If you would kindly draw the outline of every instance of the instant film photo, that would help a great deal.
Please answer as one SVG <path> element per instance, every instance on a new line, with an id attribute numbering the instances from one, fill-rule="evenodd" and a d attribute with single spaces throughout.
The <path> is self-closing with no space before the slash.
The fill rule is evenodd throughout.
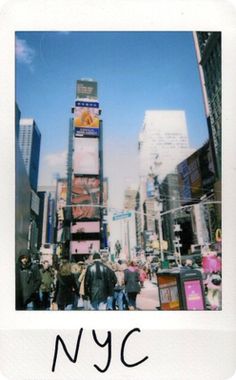
<path id="1" fill-rule="evenodd" d="M 29 3 L 21 0 L 4 4 L 1 13 L 0 42 L 1 84 L 3 89 L 1 113 L 1 173 L 2 185 L 1 252 L 1 342 L 0 357 L 2 378 L 26 380 L 97 379 L 228 379 L 235 372 L 235 312 L 234 195 L 235 119 L 233 103 L 235 96 L 235 19 L 236 9 L 231 2 L 193 2 L 159 0 L 155 2 L 113 1 L 45 1 Z"/>

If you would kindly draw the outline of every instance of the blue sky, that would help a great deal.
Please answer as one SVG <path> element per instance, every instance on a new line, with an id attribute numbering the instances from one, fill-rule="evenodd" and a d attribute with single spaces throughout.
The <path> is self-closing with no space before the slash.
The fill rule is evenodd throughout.
<path id="1" fill-rule="evenodd" d="M 16 33 L 16 99 L 23 117 L 31 117 L 35 119 L 42 134 L 39 185 L 51 184 L 53 172 L 65 173 L 66 155 L 68 140 L 68 122 L 75 97 L 76 80 L 82 78 L 92 78 L 98 82 L 98 93 L 104 128 L 104 161 L 105 173 L 110 179 L 110 194 L 114 204 L 115 199 L 122 198 L 122 187 L 137 180 L 137 157 L 138 135 L 142 125 L 145 111 L 152 109 L 185 109 L 191 148 L 198 148 L 208 137 L 196 57 L 195 53 L 192 33 L 187 32 L 26 32 Z"/>

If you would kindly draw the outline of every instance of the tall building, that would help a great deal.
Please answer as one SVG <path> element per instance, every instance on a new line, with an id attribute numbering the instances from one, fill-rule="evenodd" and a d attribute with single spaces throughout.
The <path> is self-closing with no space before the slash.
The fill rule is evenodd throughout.
<path id="1" fill-rule="evenodd" d="M 150 111 L 146 111 L 142 130 L 139 136 L 139 158 L 140 162 L 139 166 L 140 170 L 140 176 L 147 176 L 150 172 L 151 168 L 154 170 L 153 166 L 156 159 L 158 157 L 159 166 L 158 171 L 159 180 L 161 180 L 168 174 L 174 172 L 177 164 L 187 156 L 190 154 L 191 150 L 190 151 L 185 113 L 186 112 L 179 110 L 152 110 Z"/>
<path id="2" fill-rule="evenodd" d="M 157 230 L 156 216 L 157 211 L 153 209 L 156 206 L 157 184 L 162 182 L 166 175 L 176 173 L 178 163 L 188 156 L 194 150 L 189 148 L 189 143 L 185 113 L 183 110 L 151 110 L 145 112 L 145 116 L 143 126 L 139 136 L 139 163 L 140 185 L 140 212 L 147 215 L 142 215 L 142 226 L 145 245 L 145 230 L 149 235 Z"/>
<path id="3" fill-rule="evenodd" d="M 211 145 L 216 175 L 219 180 L 221 177 L 221 32 L 194 32 L 194 39 L 201 81 L 208 126 L 210 145 Z"/>
<path id="4" fill-rule="evenodd" d="M 37 189 L 38 180 L 39 162 L 40 152 L 41 138 L 41 134 L 34 119 L 20 119 L 19 138 L 19 146 L 22 153 L 23 160 L 26 168 L 27 174 L 28 174 L 31 187 L 36 193 Z"/>
<path id="5" fill-rule="evenodd" d="M 19 146 L 19 135 L 20 111 L 16 103 L 15 110 L 15 170 L 15 248 L 16 258 L 18 257 L 19 253 L 22 248 L 27 248 L 29 243 L 29 228 L 31 220 L 30 210 L 31 198 L 31 190 L 28 177 L 22 156 Z"/>
<path id="6" fill-rule="evenodd" d="M 68 206 L 62 205 L 57 203 L 57 242 L 61 241 L 64 246 L 64 255 L 69 257 L 76 261 L 85 259 L 89 254 L 102 248 L 105 241 L 103 231 L 103 214 L 102 210 L 103 194 L 103 171 L 102 148 L 102 120 L 100 120 L 101 111 L 99 105 L 97 94 L 97 82 L 89 79 L 82 79 L 77 81 L 76 86 L 76 97 L 74 106 L 72 109 L 73 116 L 70 120 L 67 165 L 66 198 L 62 197 L 62 201 Z"/>

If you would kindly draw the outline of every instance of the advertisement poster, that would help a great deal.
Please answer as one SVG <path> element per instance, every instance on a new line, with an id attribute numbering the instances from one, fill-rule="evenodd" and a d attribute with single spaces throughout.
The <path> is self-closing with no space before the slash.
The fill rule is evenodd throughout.
<path id="1" fill-rule="evenodd" d="M 91 106 L 94 104 L 90 103 L 87 107 L 86 104 L 81 102 L 81 106 L 75 107 L 74 112 L 74 127 L 78 127 L 97 128 L 99 127 L 99 112 L 98 108 Z"/>
<path id="2" fill-rule="evenodd" d="M 202 297 L 202 293 L 201 284 L 199 280 L 195 280 L 191 281 L 186 281 L 184 282 L 185 294 L 187 305 L 187 310 L 204 310 L 204 306 Z"/>
<path id="3" fill-rule="evenodd" d="M 97 175 L 99 174 L 99 143 L 97 138 L 75 138 L 74 141 L 73 165 L 74 175 L 78 175 L 82 174 Z"/>
<path id="4" fill-rule="evenodd" d="M 90 178 L 86 177 L 75 177 L 73 181 L 72 188 L 72 205 L 76 205 L 72 209 L 73 216 L 74 220 L 85 219 L 95 219 L 100 218 L 100 207 L 99 209 L 100 201 L 100 180 L 95 177 Z"/>
<path id="5" fill-rule="evenodd" d="M 71 228 L 71 232 L 72 234 L 83 233 L 99 233 L 100 231 L 100 223 L 98 222 L 75 222 L 77 223 L 72 223 Z"/>
<path id="6" fill-rule="evenodd" d="M 160 293 L 161 309 L 164 310 L 179 310 L 180 306 L 179 301 L 179 297 L 176 279 L 172 278 L 168 276 L 161 276 L 161 274 L 158 278 Z"/>
<path id="7" fill-rule="evenodd" d="M 70 244 L 70 249 L 72 254 L 87 254 L 92 253 L 97 251 L 98 252 L 100 248 L 100 241 L 98 240 L 85 240 L 81 241 L 71 241 Z"/>

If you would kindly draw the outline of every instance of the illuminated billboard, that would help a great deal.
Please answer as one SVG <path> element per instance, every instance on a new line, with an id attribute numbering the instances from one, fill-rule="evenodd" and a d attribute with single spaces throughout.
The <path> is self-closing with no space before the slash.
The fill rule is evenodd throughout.
<path id="1" fill-rule="evenodd" d="M 76 93 L 77 98 L 82 99 L 86 98 L 89 99 L 97 99 L 97 82 L 93 81 L 85 80 L 77 80 Z"/>
<path id="2" fill-rule="evenodd" d="M 65 179 L 59 179 L 57 182 L 57 195 L 56 199 L 57 219 L 57 242 L 63 241 L 62 240 L 63 228 L 64 214 L 63 209 L 66 205 L 67 191 L 67 180 Z"/>
<path id="3" fill-rule="evenodd" d="M 85 174 L 90 174 L 99 175 L 99 144 L 97 138 L 78 138 L 74 140 L 74 144 L 73 165 L 74 175 Z"/>
<path id="4" fill-rule="evenodd" d="M 72 211 L 73 217 L 75 220 L 86 219 L 100 219 L 100 208 L 95 206 L 100 206 L 100 180 L 95 177 L 76 177 L 73 179 L 72 190 L 72 206 L 73 204 Z"/>
<path id="5" fill-rule="evenodd" d="M 61 210 L 66 205 L 67 189 L 67 180 L 65 179 L 59 179 L 57 182 L 57 211 Z"/>
<path id="6" fill-rule="evenodd" d="M 98 222 L 76 222 L 76 223 L 71 225 L 71 232 L 72 234 L 81 233 L 99 233 L 100 231 L 100 223 Z"/>
<path id="7" fill-rule="evenodd" d="M 99 134 L 99 104 L 96 102 L 88 102 L 76 101 L 76 106 L 74 109 L 74 119 L 73 123 L 74 127 L 74 131 L 75 137 L 86 136 L 98 136 Z"/>
<path id="8" fill-rule="evenodd" d="M 95 252 L 100 250 L 100 241 L 98 240 L 85 240 L 81 241 L 71 241 L 70 244 L 70 252 L 73 254 L 87 254 Z"/>

